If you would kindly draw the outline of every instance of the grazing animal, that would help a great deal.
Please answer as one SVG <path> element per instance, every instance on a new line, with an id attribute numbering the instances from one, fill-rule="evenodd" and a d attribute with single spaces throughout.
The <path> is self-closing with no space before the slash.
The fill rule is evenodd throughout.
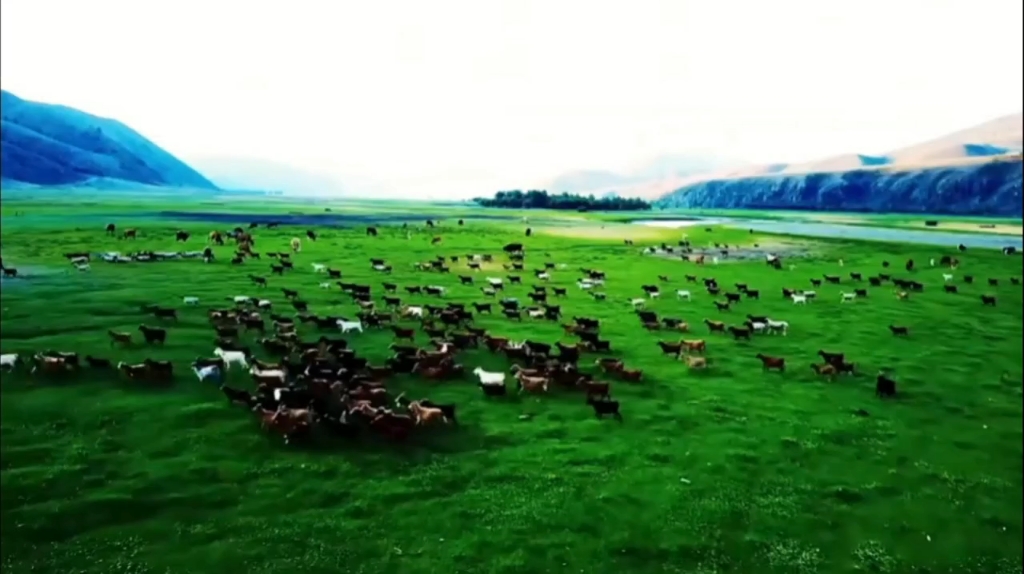
<path id="1" fill-rule="evenodd" d="M 547 377 L 529 377 L 520 373 L 516 378 L 519 393 L 527 392 L 536 393 L 546 393 L 548 390 L 548 383 L 549 381 Z"/>
<path id="2" fill-rule="evenodd" d="M 576 381 L 576 386 L 583 389 L 588 397 L 595 397 L 610 398 L 610 384 L 606 382 L 597 382 L 589 379 L 589 377 L 581 377 Z"/>
<path id="3" fill-rule="evenodd" d="M 988 306 L 996 306 L 997 301 L 996 296 L 992 295 L 986 295 L 982 294 L 981 298 L 983 305 Z"/>
<path id="4" fill-rule="evenodd" d="M 363 332 L 363 326 L 361 321 L 349 321 L 338 319 L 337 324 L 342 333 L 347 333 L 353 331 Z"/>
<path id="5" fill-rule="evenodd" d="M 486 384 L 478 381 L 478 385 L 482 390 L 485 396 L 503 396 L 507 395 L 507 388 L 504 383 Z"/>
<path id="6" fill-rule="evenodd" d="M 819 350 L 817 354 L 826 362 L 833 365 L 840 364 L 844 363 L 845 355 L 842 353 L 836 353 L 828 352 L 823 350 Z"/>
<path id="7" fill-rule="evenodd" d="M 841 292 L 841 303 L 852 302 L 857 298 L 857 294 L 853 293 Z"/>
<path id="8" fill-rule="evenodd" d="M 275 369 L 261 370 L 256 365 L 252 365 L 249 370 L 254 379 L 260 381 L 261 383 L 265 381 L 273 381 L 282 385 L 286 382 L 287 373 L 282 369 Z"/>
<path id="9" fill-rule="evenodd" d="M 297 252 L 301 251 L 301 239 L 295 237 L 290 240 L 290 247 L 293 252 Z"/>
<path id="10" fill-rule="evenodd" d="M 114 347 L 115 343 L 123 346 L 131 344 L 131 333 L 127 332 L 117 332 L 119 331 L 108 330 L 108 334 L 111 340 L 110 345 Z"/>
<path id="11" fill-rule="evenodd" d="M 255 406 L 257 400 L 248 391 L 232 388 L 221 384 L 220 389 L 231 404 L 238 404 L 249 407 Z M 202 368 L 197 371 L 197 377 L 202 370 Z M 201 377 L 200 380 L 205 380 L 205 377 Z"/>
<path id="12" fill-rule="evenodd" d="M 193 306 L 198 305 L 199 301 L 198 297 L 191 296 L 183 297 L 183 304 Z"/>
<path id="13" fill-rule="evenodd" d="M 784 336 L 787 335 L 789 325 L 787 321 L 777 321 L 770 319 L 766 320 L 766 325 L 769 333 L 780 333 Z"/>
<path id="14" fill-rule="evenodd" d="M 682 349 L 690 353 L 702 353 L 706 352 L 706 341 L 702 340 L 684 340 L 679 341 L 682 346 Z"/>
<path id="15" fill-rule="evenodd" d="M 896 396 L 896 382 L 892 379 L 886 376 L 883 372 L 879 372 L 876 378 L 876 396 L 883 398 L 890 398 Z"/>
<path id="16" fill-rule="evenodd" d="M 820 365 L 811 363 L 811 369 L 817 374 L 821 376 L 834 377 L 837 372 L 836 366 L 827 362 Z"/>
<path id="17" fill-rule="evenodd" d="M 751 330 L 733 326 L 728 327 L 728 331 L 733 335 L 735 339 L 743 339 L 750 340 Z"/>
<path id="18" fill-rule="evenodd" d="M 908 327 L 904 326 L 889 325 L 888 327 L 892 334 L 898 336 L 905 336 L 909 335 L 909 331 Z"/>
<path id="19" fill-rule="evenodd" d="M 708 327 L 710 332 L 724 332 L 726 327 L 725 322 L 715 321 L 705 319 L 704 322 Z"/>
<path id="20" fill-rule="evenodd" d="M 213 351 L 214 355 L 218 356 L 223 362 L 226 370 L 230 370 L 231 364 L 236 364 L 244 369 L 249 367 L 247 360 L 246 353 L 241 351 L 227 350 L 218 347 Z"/>
<path id="21" fill-rule="evenodd" d="M 147 344 L 158 343 L 162 344 L 166 342 L 167 330 L 160 328 L 155 328 L 144 325 L 140 325 L 138 329 L 143 335 L 144 339 Z"/>
<path id="22" fill-rule="evenodd" d="M 499 372 L 492 372 L 484 371 L 482 368 L 478 367 L 474 369 L 473 373 L 478 377 L 480 384 L 485 385 L 500 385 L 504 386 L 506 377 L 505 373 Z"/>
<path id="23" fill-rule="evenodd" d="M 623 422 L 623 418 L 620 412 L 620 402 L 606 398 L 600 399 L 588 394 L 587 398 L 587 402 L 593 409 L 596 418 L 601 419 L 606 415 L 610 415 L 620 422 Z"/>
<path id="24" fill-rule="evenodd" d="M 748 319 L 744 324 L 753 332 L 759 334 L 764 332 L 767 326 L 765 322 L 761 321 L 756 321 L 752 319 Z"/>
<path id="25" fill-rule="evenodd" d="M 671 343 L 663 341 L 658 341 L 657 344 L 661 349 L 664 354 L 675 355 L 678 357 L 682 351 L 683 346 L 682 342 L 676 343 Z"/>
<path id="26" fill-rule="evenodd" d="M 686 360 L 688 368 L 696 370 L 701 369 L 706 369 L 708 365 L 708 361 L 705 357 L 693 356 L 687 356 Z"/>
<path id="27" fill-rule="evenodd" d="M 423 307 L 417 306 L 407 306 L 402 312 L 402 317 L 413 317 L 422 319 L 424 315 L 424 311 Z M 480 311 L 480 307 L 478 304 L 476 307 L 478 312 Z M 490 307 L 487 305 L 488 312 Z"/>
<path id="28" fill-rule="evenodd" d="M 798 294 L 794 293 L 790 295 L 794 304 L 802 304 L 806 305 L 807 301 L 807 296 L 804 294 Z"/>
<path id="29" fill-rule="evenodd" d="M 0 367 L 6 368 L 8 372 L 12 372 L 21 361 L 20 356 L 16 354 L 4 354 L 0 355 Z"/>
<path id="30" fill-rule="evenodd" d="M 616 370 L 618 373 L 618 377 L 621 377 L 624 381 L 628 381 L 632 383 L 638 383 L 643 377 L 643 370 L 636 368 L 626 368 L 624 365 L 620 364 Z"/>
<path id="31" fill-rule="evenodd" d="M 784 373 L 785 370 L 785 359 L 780 357 L 774 357 L 766 355 L 762 353 L 758 353 L 756 357 L 761 360 L 763 369 L 765 371 L 774 369 Z"/>
<path id="32" fill-rule="evenodd" d="M 685 299 L 689 302 L 691 299 L 691 292 L 688 290 L 683 290 L 681 289 L 676 291 L 677 299 Z"/>

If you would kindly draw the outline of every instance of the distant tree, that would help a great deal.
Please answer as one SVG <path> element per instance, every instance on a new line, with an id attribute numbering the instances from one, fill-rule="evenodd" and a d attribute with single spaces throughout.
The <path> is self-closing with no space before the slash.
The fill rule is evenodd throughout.
<path id="1" fill-rule="evenodd" d="M 651 209 L 651 205 L 642 199 L 634 198 L 610 197 L 596 198 L 592 195 L 586 196 L 564 193 L 553 195 L 544 190 L 529 190 L 525 192 L 518 190 L 498 191 L 493 198 L 475 198 L 474 202 L 485 207 L 521 209 L 544 209 L 590 211 L 622 211 L 645 210 Z"/>

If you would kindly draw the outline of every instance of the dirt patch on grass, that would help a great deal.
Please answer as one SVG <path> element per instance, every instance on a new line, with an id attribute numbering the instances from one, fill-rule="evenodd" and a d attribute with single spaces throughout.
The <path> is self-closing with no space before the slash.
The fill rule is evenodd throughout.
<path id="1" fill-rule="evenodd" d="M 723 248 L 710 248 L 694 249 L 693 254 L 688 255 L 691 261 L 701 254 L 705 255 L 705 261 L 710 264 L 712 257 L 718 257 L 720 263 L 737 262 L 756 260 L 765 261 L 768 254 L 773 254 L 784 258 L 782 259 L 808 257 L 820 252 L 819 244 L 812 242 L 786 242 L 774 241 L 769 243 L 759 243 L 755 245 L 741 246 L 730 246 L 725 250 L 728 254 L 722 254 Z M 674 259 L 679 259 L 684 256 L 677 250 L 672 253 L 659 251 L 650 255 Z"/>
<path id="2" fill-rule="evenodd" d="M 263 224 L 274 222 L 285 225 L 320 226 L 375 225 L 395 224 L 406 222 L 417 222 L 421 223 L 427 219 L 439 220 L 437 215 L 419 215 L 412 211 L 405 213 L 339 213 L 335 212 L 315 213 L 306 213 L 293 211 L 276 214 L 272 213 L 194 212 L 162 211 L 155 215 L 159 217 L 177 221 L 190 221 L 240 225 L 252 222 Z M 507 221 L 514 218 L 504 215 L 474 214 L 460 216 L 465 219 Z M 442 218 L 446 224 L 454 225 L 458 217 Z"/>
<path id="3" fill-rule="evenodd" d="M 815 221 L 832 223 L 859 225 L 870 223 L 868 219 L 860 217 L 844 215 L 815 214 L 815 215 L 804 218 L 809 221 Z"/>
<path id="4" fill-rule="evenodd" d="M 535 227 L 534 232 L 552 236 L 596 240 L 662 240 L 672 237 L 678 237 L 680 232 L 676 229 L 626 224 L 596 224 L 592 225 L 575 225 Z"/>
<path id="5" fill-rule="evenodd" d="M 926 226 L 924 221 L 911 223 L 908 227 L 919 228 L 925 228 L 931 230 L 946 230 L 980 232 L 1003 235 L 1010 235 L 1019 236 L 1024 235 L 1024 226 L 1015 224 L 989 224 L 974 222 L 948 222 L 944 221 L 940 222 L 938 226 Z"/>

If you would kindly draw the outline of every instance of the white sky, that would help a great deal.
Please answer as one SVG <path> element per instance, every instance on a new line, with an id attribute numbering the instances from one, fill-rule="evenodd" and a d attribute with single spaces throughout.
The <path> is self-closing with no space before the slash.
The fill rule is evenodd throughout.
<path id="1" fill-rule="evenodd" d="M 622 170 L 659 155 L 699 150 L 759 162 L 799 162 L 847 152 L 880 153 L 1021 110 L 1023 97 L 1022 0 L 542 0 L 294 0 L 290 2 L 207 0 L 3 0 L 0 18 L 0 83 L 20 97 L 68 105 L 120 120 L 184 159 L 213 155 L 257 157 L 373 182 L 414 195 L 479 195 L 499 189 L 542 184 L 559 173 L 576 169 Z"/>

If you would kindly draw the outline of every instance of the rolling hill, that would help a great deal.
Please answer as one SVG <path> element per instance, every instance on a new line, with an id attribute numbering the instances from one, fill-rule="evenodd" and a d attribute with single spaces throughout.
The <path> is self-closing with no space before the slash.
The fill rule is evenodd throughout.
<path id="1" fill-rule="evenodd" d="M 625 173 L 619 173 L 603 170 L 582 170 L 570 172 L 560 175 L 547 184 L 546 188 L 554 193 L 564 192 L 585 195 L 606 196 L 613 193 L 619 196 L 626 197 L 656 198 L 685 184 L 688 180 L 700 174 L 711 173 L 730 167 L 734 168 L 742 164 L 734 160 L 683 154 L 659 156 Z"/>
<path id="2" fill-rule="evenodd" d="M 879 156 L 848 154 L 805 163 L 768 166 L 753 166 L 732 172 L 703 174 L 690 180 L 656 202 L 661 207 L 710 208 L 799 209 L 831 211 L 853 211 L 1022 216 L 1022 171 L 1020 151 L 1024 134 L 1024 114 L 1015 114 Z"/>
<path id="3" fill-rule="evenodd" d="M 187 187 L 196 189 L 217 190 L 216 186 L 197 171 L 127 126 L 113 119 L 101 118 L 73 108 L 24 100 L 3 90 L 0 94 L 0 175 L 3 181 L 43 185 L 87 184 L 92 181 L 115 180 L 155 186 Z"/>

